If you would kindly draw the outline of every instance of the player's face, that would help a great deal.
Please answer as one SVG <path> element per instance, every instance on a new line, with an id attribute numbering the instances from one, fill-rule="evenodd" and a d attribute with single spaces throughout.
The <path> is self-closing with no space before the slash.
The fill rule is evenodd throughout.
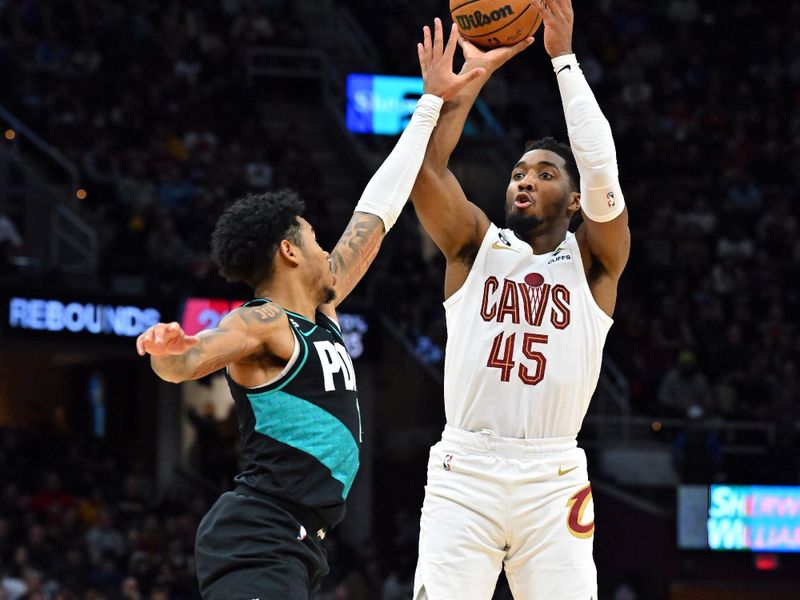
<path id="1" fill-rule="evenodd" d="M 512 170 L 506 194 L 506 215 L 508 227 L 516 232 L 533 230 L 543 225 L 565 218 L 569 219 L 575 211 L 568 208 L 572 197 L 571 182 L 562 157 L 554 152 L 542 149 L 537 149 L 526 152 Z"/>
<path id="2" fill-rule="evenodd" d="M 323 250 L 317 240 L 313 227 L 304 218 L 298 218 L 301 227 L 300 236 L 302 253 L 306 259 L 306 273 L 311 283 L 320 290 L 320 304 L 332 301 L 335 297 L 335 287 L 336 279 L 333 273 L 329 253 Z"/>

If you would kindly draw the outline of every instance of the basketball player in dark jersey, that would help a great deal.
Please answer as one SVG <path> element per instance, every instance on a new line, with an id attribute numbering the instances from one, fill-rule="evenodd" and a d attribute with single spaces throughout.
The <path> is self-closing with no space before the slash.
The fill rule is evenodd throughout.
<path id="1" fill-rule="evenodd" d="M 436 21 L 434 34 L 425 26 L 418 51 L 425 89 L 408 126 L 390 155 L 370 180 L 343 235 L 330 255 L 317 244 L 312 226 L 302 216 L 303 202 L 290 190 L 245 197 L 237 202 L 220 217 L 212 237 L 212 256 L 227 280 L 248 282 L 254 289 L 256 298 L 227 315 L 216 328 L 188 337 L 176 323 L 154 325 L 137 339 L 138 354 L 150 353 L 153 370 L 164 380 L 174 382 L 197 379 L 224 367 L 236 407 L 246 468 L 236 477 L 236 490 L 223 494 L 200 523 L 196 543 L 197 571 L 202 597 L 215 600 L 307 600 L 328 568 L 322 541 L 327 530 L 343 520 L 346 499 L 359 466 L 360 422 L 355 374 L 337 323 L 335 309 L 361 279 L 408 198 L 442 103 L 482 73 L 454 74 L 451 67 L 457 36 L 453 34 L 445 46 L 440 20 Z"/>

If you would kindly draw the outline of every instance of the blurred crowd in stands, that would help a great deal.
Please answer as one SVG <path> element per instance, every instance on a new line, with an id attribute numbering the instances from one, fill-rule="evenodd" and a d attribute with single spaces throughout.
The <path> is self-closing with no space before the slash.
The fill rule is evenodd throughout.
<path id="1" fill-rule="evenodd" d="M 114 459 L 97 441 L 85 442 L 50 431 L 26 433 L 0 429 L 0 596 L 3 600 L 146 599 L 194 598 L 192 555 L 194 532 L 206 506 L 200 495 L 187 503 L 186 496 L 163 497 L 157 503 L 152 500 L 152 483 L 134 461 L 126 462 Z"/>
<path id="2" fill-rule="evenodd" d="M 623 184 L 630 207 L 633 247 L 606 352 L 629 379 L 633 412 L 684 416 L 692 404 L 721 417 L 785 421 L 799 418 L 798 323 L 791 307 L 799 303 L 800 244 L 797 203 L 800 83 L 800 7 L 790 6 L 780 21 L 762 4 L 674 0 L 660 5 L 627 2 L 580 7 L 574 44 L 584 69 L 614 129 Z M 0 77 L 15 84 L 1 87 L 0 101 L 83 168 L 91 190 L 86 202 L 103 241 L 103 274 L 144 273 L 152 292 L 225 290 L 207 255 L 209 233 L 223 206 L 242 193 L 290 185 L 306 192 L 311 221 L 327 226 L 325 207 L 304 141 L 287 133 L 278 139 L 268 137 L 266 109 L 254 101 L 244 58 L 252 45 L 307 45 L 293 4 L 280 0 L 232 0 L 194 3 L 122 2 L 102 6 L 91 0 L 52 3 L 33 0 L 6 0 L 0 4 Z M 426 360 L 438 365 L 442 359 L 441 261 L 413 227 L 390 239 L 366 297 L 392 300 L 392 314 Z M 558 93 L 538 44 L 493 78 L 483 96 L 516 148 L 529 138 L 565 131 Z M 387 8 L 364 2 L 347 3 L 381 51 L 381 67 L 388 73 L 412 74 L 418 71 L 408 38 L 442 8 L 430 0 L 392 20 L 378 18 Z M 503 190 L 466 190 L 481 205 L 501 204 Z M 2 252 L 19 243 L 19 234 L 3 225 Z M 691 368 L 680 358 L 692 355 Z M 528 75 L 519 64 L 531 63 Z"/>
<path id="3" fill-rule="evenodd" d="M 692 456 L 692 422 L 716 417 L 775 423 L 779 458 L 792 450 L 800 417 L 800 340 L 797 311 L 800 296 L 800 5 L 786 3 L 778 19 L 772 6 L 752 0 L 669 0 L 657 3 L 603 0 L 577 4 L 575 51 L 614 131 L 623 187 L 630 210 L 633 246 L 605 353 L 628 378 L 632 413 L 689 419 L 686 435 L 674 442 L 680 456 Z M 259 45 L 302 47 L 309 44 L 295 4 L 287 0 L 115 1 L 0 0 L 0 103 L 81 167 L 88 194 L 83 212 L 102 235 L 101 282 L 120 272 L 144 276 L 148 293 L 227 293 L 208 257 L 208 237 L 219 212 L 241 193 L 291 186 L 306 194 L 310 220 L 325 231 L 329 198 L 321 198 L 318 175 L 304 140 L 292 135 L 291 122 L 277 136 L 246 72 L 248 48 Z M 0 598 L 150 598 L 195 598 L 191 554 L 194 530 L 210 499 L 200 494 L 188 504 L 168 494 L 154 503 L 147 478 L 89 445 L 77 447 L 64 439 L 60 465 L 38 452 L 38 440 L 5 432 L 0 460 Z M 445 336 L 441 298 L 443 263 L 408 209 L 359 295 L 394 320 L 424 361 L 441 366 Z M 495 75 L 482 96 L 520 154 L 525 140 L 552 134 L 566 138 L 558 92 L 541 47 L 541 30 L 535 45 Z M 343 1 L 378 48 L 384 73 L 417 75 L 413 36 L 435 16 L 446 16 L 446 2 L 427 0 L 416 3 Z M 390 576 L 368 547 L 340 553 L 335 535 L 331 542 L 333 575 L 321 599 L 372 598 L 383 585 L 382 598 L 404 597 L 413 564 Z M 0 275 L 24 242 L 25 233 L 0 213 Z M 482 206 L 500 206 L 505 190 L 466 189 L 468 196 Z M 707 437 L 699 442 L 715 462 L 720 441 Z"/>
<path id="4" fill-rule="evenodd" d="M 263 108 L 253 101 L 246 79 L 247 50 L 254 45 L 298 46 L 304 40 L 298 23 L 293 19 L 292 3 L 282 0 L 224 0 L 217 2 L 122 2 L 13 0 L 0 3 L 0 79 L 14 84 L 1 86 L 0 102 L 82 169 L 88 194 L 82 214 L 96 227 L 102 247 L 101 268 L 105 280 L 117 274 L 145 275 L 152 293 L 220 285 L 208 256 L 208 239 L 217 217 L 231 199 L 245 193 L 289 185 L 303 189 L 309 184 L 300 175 L 310 167 L 302 140 L 290 135 L 291 122 L 279 145 L 265 133 Z"/>
<path id="5" fill-rule="evenodd" d="M 800 72 L 800 6 L 791 5 L 779 20 L 764 3 L 685 0 L 661 2 L 607 1 L 576 5 L 575 51 L 614 132 L 622 182 L 630 212 L 633 245 L 629 264 L 621 282 L 615 316 L 605 353 L 622 369 L 630 384 L 632 412 L 683 417 L 695 406 L 707 416 L 765 420 L 793 427 L 800 416 L 800 341 L 796 308 L 800 303 Z M 558 91 L 541 48 L 541 29 L 536 44 L 493 76 L 482 96 L 521 152 L 525 140 L 552 134 L 567 139 Z M 402 10 L 401 2 L 393 2 L 404 25 L 377 17 L 387 7 L 359 1 L 353 11 L 382 44 L 385 70 L 413 73 L 415 57 L 403 51 L 403 38 L 443 12 L 440 1 L 426 0 L 414 11 Z M 422 267 L 417 256 L 405 258 L 413 277 L 426 280 L 418 289 L 441 289 L 440 267 Z M 467 191 L 469 197 L 485 207 L 502 203 L 504 189 Z M 438 311 L 428 323 L 441 328 Z"/>
<path id="6" fill-rule="evenodd" d="M 176 476 L 172 485 L 159 495 L 141 461 L 129 456 L 119 456 L 100 440 L 81 439 L 52 429 L 31 433 L 0 429 L 0 600 L 199 600 L 194 570 L 193 548 L 197 526 L 219 492 L 188 473 Z M 372 543 L 352 548 L 333 531 L 326 542 L 331 570 L 315 600 L 367 600 L 379 597 L 388 600 L 400 600 L 411 596 L 408 567 L 400 579 L 397 561 L 382 561 Z"/>

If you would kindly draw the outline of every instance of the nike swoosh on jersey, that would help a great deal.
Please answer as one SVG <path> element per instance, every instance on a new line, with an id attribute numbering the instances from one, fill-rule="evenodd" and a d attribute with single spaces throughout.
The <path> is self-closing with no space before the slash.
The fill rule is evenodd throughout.
<path id="1" fill-rule="evenodd" d="M 568 469 L 564 469 L 560 466 L 558 470 L 558 476 L 562 476 L 567 474 L 573 471 L 579 467 L 576 466 Z"/>
<path id="2" fill-rule="evenodd" d="M 500 242 L 495 241 L 492 245 L 491 247 L 492 249 L 505 250 L 510 250 L 515 252 L 519 252 L 520 251 L 512 247 L 505 245 Z"/>

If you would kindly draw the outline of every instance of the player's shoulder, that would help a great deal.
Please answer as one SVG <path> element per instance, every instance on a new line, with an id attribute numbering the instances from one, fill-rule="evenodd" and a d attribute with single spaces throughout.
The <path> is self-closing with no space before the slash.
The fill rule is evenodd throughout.
<path id="1" fill-rule="evenodd" d="M 253 301 L 235 309 L 226 315 L 220 322 L 219 327 L 243 327 L 249 329 L 268 330 L 278 327 L 284 327 L 288 322 L 286 310 L 281 306 L 273 302 L 265 301 L 261 302 Z"/>

